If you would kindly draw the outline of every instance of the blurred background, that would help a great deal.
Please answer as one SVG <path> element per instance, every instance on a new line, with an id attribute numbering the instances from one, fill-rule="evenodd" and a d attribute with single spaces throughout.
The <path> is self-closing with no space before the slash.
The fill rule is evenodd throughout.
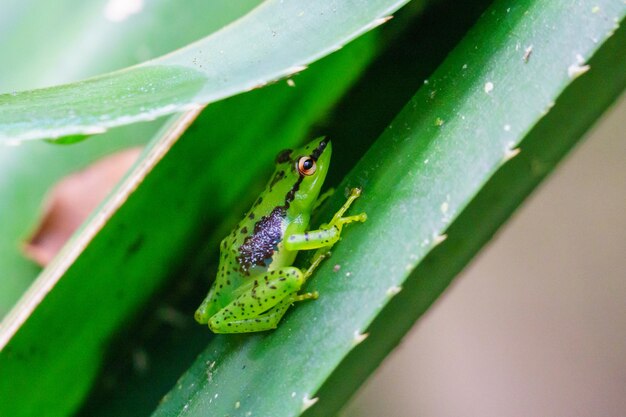
<path id="1" fill-rule="evenodd" d="M 493 240 L 418 323 L 363 387 L 342 413 L 342 417 L 389 416 L 454 417 L 463 416 L 500 417 L 544 416 L 559 417 L 586 416 L 622 416 L 626 414 L 626 102 L 624 95 L 583 141 L 525 203 Z"/>

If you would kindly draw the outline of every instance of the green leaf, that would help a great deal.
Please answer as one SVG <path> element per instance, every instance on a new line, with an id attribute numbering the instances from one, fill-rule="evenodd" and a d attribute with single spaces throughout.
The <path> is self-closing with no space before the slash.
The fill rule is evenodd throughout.
<path id="1" fill-rule="evenodd" d="M 240 1 L 234 6 L 199 0 L 189 0 L 187 8 L 181 8 L 175 2 L 155 1 L 145 4 L 142 12 L 121 22 L 111 22 L 104 17 L 105 1 L 62 0 L 53 4 L 45 0 L 28 0 L 3 7 L 0 16 L 0 56 L 12 65 L 0 66 L 0 88 L 12 90 L 22 86 L 43 85 L 54 82 L 68 81 L 73 77 L 86 76 L 136 63 L 139 55 L 149 57 L 167 52 L 219 28 L 257 4 L 256 0 Z M 60 147 L 38 142 L 22 143 L 18 146 L 0 146 L 0 237 L 0 317 L 4 316 L 39 273 L 41 269 L 23 256 L 21 245 L 35 229 L 47 191 L 63 177 L 86 166 L 105 155 L 125 147 L 146 143 L 158 130 L 164 121 L 157 121 L 112 130 L 99 137 L 71 147 Z M 204 20 L 194 19 L 197 13 L 208 15 Z M 46 65 L 50 62 L 63 62 L 63 65 Z"/>
<path id="2" fill-rule="evenodd" d="M 0 17 L 0 53 L 3 63 L 11 63 L 0 67 L 0 91 L 4 92 L 45 87 L 56 84 L 69 82 L 115 70 L 150 59 L 184 46 L 215 31 L 244 14 L 259 4 L 261 0 L 240 0 L 236 2 L 209 2 L 202 0 L 187 0 L 184 8 L 172 1 L 156 0 L 141 3 L 140 8 L 128 8 L 125 15 L 123 6 L 130 3 L 105 0 L 93 0 L 88 2 L 75 0 L 58 0 L 53 3 L 43 0 L 4 0 Z"/>
<path id="3" fill-rule="evenodd" d="M 204 234 L 197 225 L 211 226 L 228 212 L 263 167 L 269 167 L 279 149 L 303 140 L 312 123 L 320 118 L 343 93 L 379 49 L 378 35 L 374 32 L 338 52 L 296 79 L 296 88 L 281 83 L 209 106 L 181 141 L 175 141 L 194 115 L 186 114 L 177 122 L 170 123 L 145 152 L 140 161 L 114 194 L 38 279 L 0 326 L 0 368 L 15 376 L 10 379 L 0 378 L 0 397 L 12 399 L 0 403 L 0 415 L 29 415 L 44 407 L 49 415 L 63 415 L 74 410 L 87 391 L 102 360 L 102 353 L 110 339 L 160 286 L 165 278 L 199 247 Z M 242 149 L 254 149 L 254 158 L 242 159 Z"/>
<path id="4" fill-rule="evenodd" d="M 361 186 L 364 192 L 352 211 L 369 213 L 368 223 L 347 228 L 331 259 L 321 267 L 307 289 L 320 291 L 320 299 L 294 308 L 275 332 L 240 336 L 217 336 L 165 399 L 154 415 L 297 415 L 312 404 L 310 415 L 332 415 L 388 349 L 396 343 L 411 322 L 422 313 L 524 198 L 626 85 L 623 29 L 593 58 L 590 74 L 583 74 L 588 60 L 612 34 L 626 13 L 626 5 L 610 1 L 526 1 L 498 1 L 400 114 L 342 184 L 347 187 Z M 344 196 L 337 195 L 326 210 L 324 220 L 339 206 Z M 326 381 L 318 403 L 313 399 Z M 358 347 L 369 329 L 370 337 Z"/>
<path id="5" fill-rule="evenodd" d="M 0 142 L 44 138 L 54 138 L 68 135 L 101 133 L 112 127 L 140 121 L 152 120 L 160 116 L 196 108 L 200 105 L 263 86 L 268 83 L 304 70 L 306 65 L 342 47 L 351 40 L 386 21 L 386 17 L 408 0 L 355 0 L 343 2 L 294 0 L 288 1 L 268 0 L 244 17 L 214 34 L 175 52 L 144 64 L 76 83 L 38 90 L 0 95 Z"/>

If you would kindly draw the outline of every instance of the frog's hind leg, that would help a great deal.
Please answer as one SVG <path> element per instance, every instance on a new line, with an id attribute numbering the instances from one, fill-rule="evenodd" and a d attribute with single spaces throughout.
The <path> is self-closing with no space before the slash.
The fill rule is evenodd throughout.
<path id="1" fill-rule="evenodd" d="M 254 318 L 250 318 L 225 322 L 226 326 L 210 327 L 216 333 L 246 333 L 270 330 L 277 328 L 278 324 L 291 305 L 295 302 L 318 298 L 318 292 L 307 293 L 289 296 L 283 299 L 276 305 L 266 312 Z"/>
<path id="2" fill-rule="evenodd" d="M 304 281 L 304 276 L 300 270 L 294 267 L 285 267 L 274 271 L 270 271 L 256 278 L 250 287 L 243 292 L 227 306 L 217 312 L 209 319 L 208 324 L 211 330 L 216 333 L 237 333 L 267 330 L 275 327 L 288 308 L 293 302 L 316 297 L 315 294 L 296 295 Z"/>

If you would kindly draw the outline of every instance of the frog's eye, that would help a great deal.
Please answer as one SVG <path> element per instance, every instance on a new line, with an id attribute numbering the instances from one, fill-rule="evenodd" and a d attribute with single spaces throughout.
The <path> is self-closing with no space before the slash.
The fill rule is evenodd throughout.
<path id="1" fill-rule="evenodd" d="M 308 156 L 303 157 L 299 158 L 297 165 L 298 170 L 301 175 L 309 176 L 314 174 L 316 170 L 316 164 L 315 160 Z"/>

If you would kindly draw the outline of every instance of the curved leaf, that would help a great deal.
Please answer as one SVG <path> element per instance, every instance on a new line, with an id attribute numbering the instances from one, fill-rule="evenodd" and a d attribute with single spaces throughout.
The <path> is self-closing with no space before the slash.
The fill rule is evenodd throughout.
<path id="1" fill-rule="evenodd" d="M 44 85 L 117 68 L 136 63 L 139 56 L 152 56 L 165 53 L 218 29 L 250 9 L 259 0 L 244 0 L 234 5 L 196 0 L 189 0 L 184 9 L 174 2 L 163 0 L 146 2 L 141 12 L 121 22 L 111 22 L 102 14 L 107 1 L 62 0 L 51 3 L 46 0 L 29 0 L 3 6 L 0 15 L 0 54 L 3 63 L 11 63 L 0 67 L 0 88 L 10 90 L 26 85 Z M 157 132 L 163 121 L 155 121 L 112 130 L 94 140 L 90 140 L 70 147 L 61 147 L 39 142 L 22 143 L 18 146 L 0 146 L 0 272 L 0 317 L 4 316 L 41 270 L 20 252 L 20 246 L 34 230 L 47 191 L 64 176 L 82 168 L 102 156 L 128 146 L 144 144 Z M 197 13 L 208 15 L 201 20 L 195 18 Z M 60 65 L 48 65 L 56 61 Z"/>
<path id="2" fill-rule="evenodd" d="M 384 22 L 388 14 L 393 12 L 408 0 L 349 0 L 344 1 L 268 0 L 244 17 L 210 36 L 168 55 L 135 67 L 72 84 L 25 92 L 0 95 L 0 142 L 41 138 L 54 138 L 68 135 L 101 133 L 109 128 L 139 121 L 152 120 L 160 116 L 186 110 L 264 85 L 272 81 L 301 71 L 310 63 L 340 48 L 352 39 Z"/>

